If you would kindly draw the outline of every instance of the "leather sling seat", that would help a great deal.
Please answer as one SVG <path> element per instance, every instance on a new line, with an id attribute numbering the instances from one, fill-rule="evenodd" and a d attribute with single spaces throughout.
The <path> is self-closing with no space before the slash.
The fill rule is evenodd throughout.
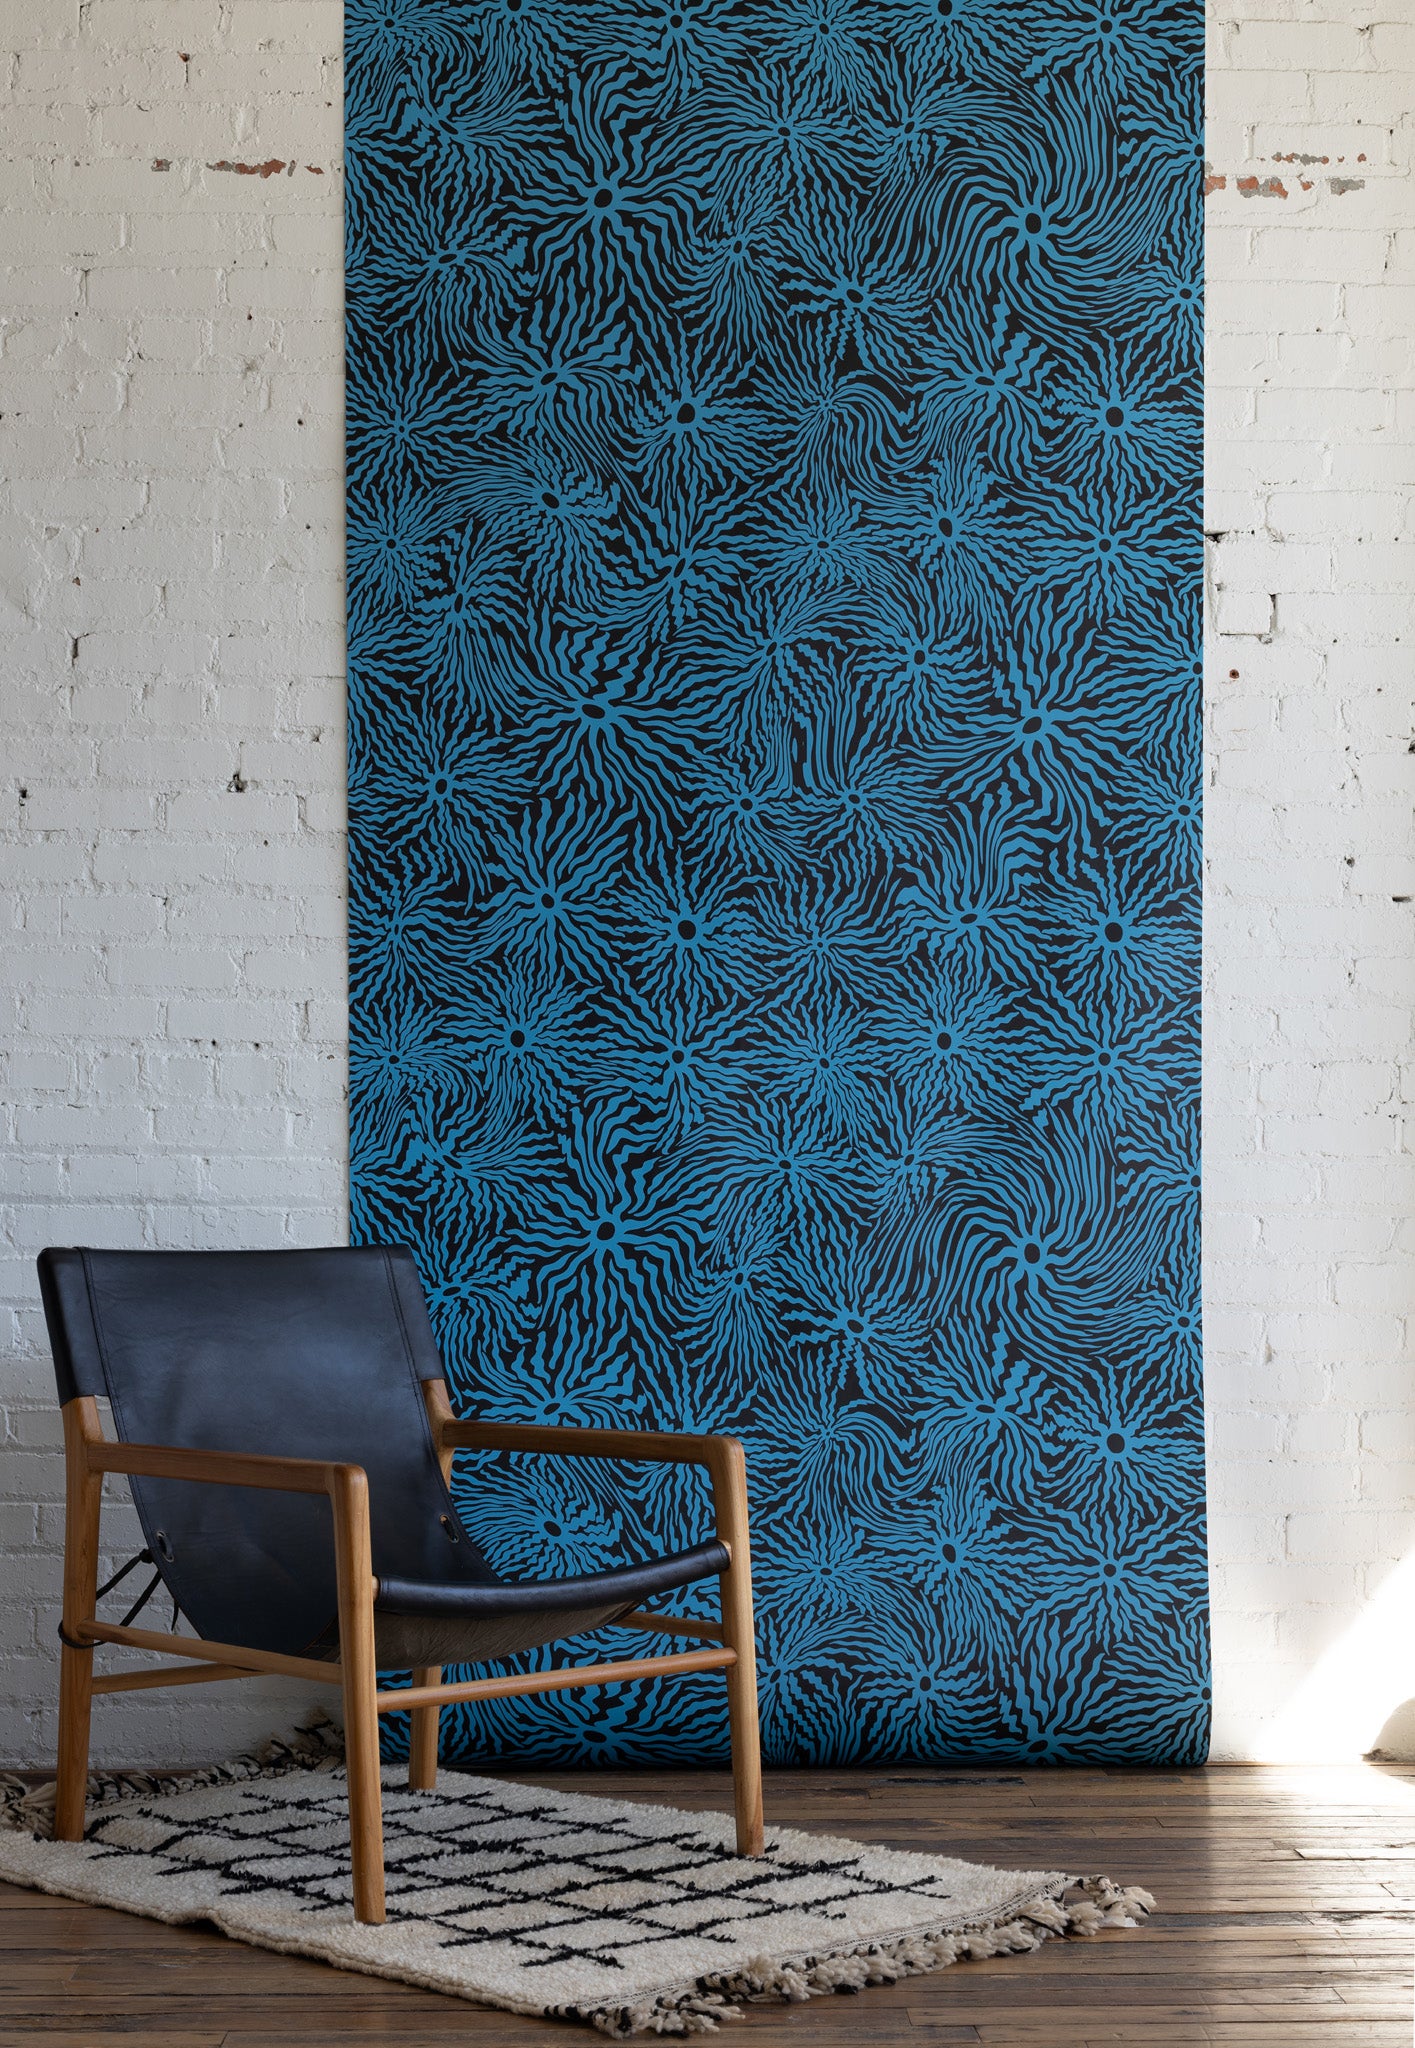
<path id="1" fill-rule="evenodd" d="M 654 1597 L 727 1570 L 731 1558 L 724 1545 L 711 1539 L 682 1552 L 600 1572 L 538 1583 L 497 1580 L 484 1584 L 443 1584 L 380 1578 L 374 1609 L 375 1637 L 380 1666 L 400 1669 L 433 1664 L 468 1663 L 501 1658 L 560 1637 L 605 1626 Z"/>
<path id="2" fill-rule="evenodd" d="M 116 1434 L 128 1442 L 339 1461 L 362 1466 L 369 1479 L 377 1661 L 385 1670 L 491 1661 L 605 1625 L 653 1597 L 726 1572 L 731 1556 L 719 1540 L 582 1575 L 531 1583 L 502 1578 L 475 1541 L 476 1479 L 459 1488 L 465 1519 L 442 1477 L 420 1387 L 445 1376 L 412 1253 L 403 1247 L 264 1252 L 47 1250 L 38 1262 L 61 1402 L 85 1393 L 109 1400 Z M 152 1560 L 175 1603 L 203 1638 L 292 1654 L 337 1657 L 336 1589 L 330 1506 L 319 1496 L 135 1476 L 130 1485 Z"/>

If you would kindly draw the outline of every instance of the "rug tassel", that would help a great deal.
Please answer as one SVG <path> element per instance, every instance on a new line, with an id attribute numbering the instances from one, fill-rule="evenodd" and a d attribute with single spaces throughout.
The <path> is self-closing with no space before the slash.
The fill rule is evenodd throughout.
<path id="1" fill-rule="evenodd" d="M 804 2003 L 813 1998 L 936 1971 L 957 1962 L 1032 1951 L 1052 1937 L 1088 1938 L 1108 1928 L 1133 1928 L 1155 1907 L 1152 1895 L 1138 1887 L 1122 1888 L 1102 1876 L 1072 1881 L 1060 1899 L 1045 1895 L 1029 1902 L 1015 1918 L 959 1933 L 913 1934 L 893 1944 L 865 1948 L 843 1956 L 778 1963 L 767 1957 L 757 1958 L 732 1978 L 706 1980 L 680 1997 L 667 1996 L 652 2006 L 608 2009 L 578 2014 L 611 2038 L 627 2038 L 638 2033 L 681 2034 L 716 2031 L 721 2023 L 741 2017 L 735 2005 L 727 2001 Z"/>
<path id="2" fill-rule="evenodd" d="M 90 1810 L 134 1796 L 170 1796 L 214 1784 L 275 1777 L 298 1771 L 339 1769 L 345 1760 L 342 1733 L 324 1712 L 317 1709 L 300 1729 L 289 1737 L 273 1737 L 258 1749 L 225 1763 L 155 1776 L 138 1770 L 95 1770 L 88 1775 L 85 1801 Z M 0 1774 L 0 1823 L 45 1840 L 52 1839 L 55 1793 L 53 1780 L 33 1787 L 15 1774 Z"/>

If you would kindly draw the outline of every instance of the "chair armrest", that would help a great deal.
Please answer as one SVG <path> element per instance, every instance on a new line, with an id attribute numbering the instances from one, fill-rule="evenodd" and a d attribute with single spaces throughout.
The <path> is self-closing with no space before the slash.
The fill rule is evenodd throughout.
<path id="1" fill-rule="evenodd" d="M 90 1472 L 182 1480 L 334 1496 L 365 1477 L 361 1467 L 326 1461 L 251 1454 L 239 1454 L 168 1446 L 89 1440 L 86 1463 Z"/>
<path id="2" fill-rule="evenodd" d="M 189 1638 L 98 1623 L 95 1616 L 97 1558 L 104 1473 L 237 1486 L 328 1496 L 331 1507 L 342 1664 L 358 1659 L 371 1693 L 375 1685 L 373 1605 L 379 1585 L 372 1571 L 368 1479 L 363 1467 L 350 1463 L 105 1440 L 94 1397 L 76 1396 L 62 1406 L 66 1457 L 65 1581 L 61 1637 L 70 1649 L 88 1649 L 101 1640 L 211 1660 L 213 1647 L 221 1660 L 252 1670 L 283 1670 L 291 1675 L 324 1678 L 325 1672 L 312 1661 L 227 1645 L 195 1647 Z"/>
<path id="3" fill-rule="evenodd" d="M 441 1423 L 440 1442 L 444 1448 L 523 1452 L 557 1456 L 697 1464 L 709 1468 L 726 1467 L 743 1455 L 741 1443 L 736 1438 L 553 1425 L 529 1425 L 450 1420 Z"/>
<path id="4" fill-rule="evenodd" d="M 707 1468 L 711 1483 L 717 1534 L 727 1547 L 743 1584 L 749 1587 L 747 1489 L 744 1445 L 735 1437 L 458 1420 L 454 1417 L 443 1379 L 422 1382 L 428 1422 L 445 1477 L 450 1481 L 453 1452 L 462 1449 L 536 1453 L 552 1456 L 695 1464 Z"/>

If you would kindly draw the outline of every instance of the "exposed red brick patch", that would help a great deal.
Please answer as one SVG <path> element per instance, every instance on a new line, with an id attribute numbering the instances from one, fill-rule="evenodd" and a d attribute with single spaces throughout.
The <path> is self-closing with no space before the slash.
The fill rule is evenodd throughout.
<path id="1" fill-rule="evenodd" d="M 222 160 L 207 165 L 211 171 L 258 176 L 268 178 L 286 169 L 285 159 L 270 159 L 260 163 L 245 163 L 228 160 Z"/>
<path id="2" fill-rule="evenodd" d="M 1225 189 L 1227 182 L 1226 176 L 1211 174 L 1205 177 L 1204 186 L 1205 196 L 1215 191 Z"/>
<path id="3" fill-rule="evenodd" d="M 1236 179 L 1236 188 L 1244 197 L 1263 196 L 1286 198 L 1288 193 L 1281 180 L 1275 176 L 1261 181 L 1257 176 L 1252 175 Z"/>
<path id="4" fill-rule="evenodd" d="M 314 175 L 325 175 L 323 168 L 318 166 L 307 164 L 305 168 Z"/>
<path id="5" fill-rule="evenodd" d="M 153 158 L 152 167 L 153 171 L 164 172 L 170 170 L 171 166 L 171 159 L 159 158 Z"/>

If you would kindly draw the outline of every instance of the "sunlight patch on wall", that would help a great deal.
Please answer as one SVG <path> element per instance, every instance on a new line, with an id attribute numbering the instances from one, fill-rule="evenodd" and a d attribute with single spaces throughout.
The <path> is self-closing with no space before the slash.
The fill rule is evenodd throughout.
<path id="1" fill-rule="evenodd" d="M 1390 1760 L 1415 1761 L 1415 1553 L 1410 1553 L 1390 1572 L 1357 1620 L 1325 1650 L 1258 1743 L 1256 1756 L 1262 1762 L 1346 1762 L 1372 1752 Z"/>

